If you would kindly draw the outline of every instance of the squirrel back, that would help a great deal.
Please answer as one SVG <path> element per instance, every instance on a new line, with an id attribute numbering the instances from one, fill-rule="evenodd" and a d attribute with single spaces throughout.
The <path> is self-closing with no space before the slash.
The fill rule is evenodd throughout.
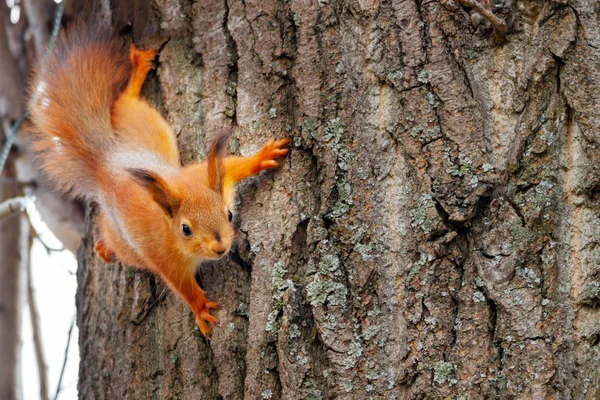
<path id="1" fill-rule="evenodd" d="M 98 26 L 79 24 L 61 34 L 52 53 L 42 59 L 36 69 L 30 90 L 31 96 L 29 107 L 33 129 L 33 148 L 42 169 L 59 191 L 81 198 L 96 198 L 96 178 L 107 173 L 107 158 L 117 142 L 111 123 L 112 105 L 127 83 L 130 68 L 121 45 L 113 39 L 108 30 Z"/>

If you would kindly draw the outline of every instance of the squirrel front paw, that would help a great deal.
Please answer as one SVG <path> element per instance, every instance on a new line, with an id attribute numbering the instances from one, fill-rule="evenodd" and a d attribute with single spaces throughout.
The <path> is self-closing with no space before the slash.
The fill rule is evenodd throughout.
<path id="1" fill-rule="evenodd" d="M 285 138 L 280 140 L 275 140 L 274 138 L 270 138 L 255 155 L 256 159 L 255 172 L 257 173 L 262 170 L 272 168 L 276 168 L 280 164 L 273 160 L 278 157 L 282 156 L 288 153 L 288 149 L 282 148 L 289 143 L 289 139 Z"/>
<path id="2" fill-rule="evenodd" d="M 210 314 L 209 310 L 213 309 L 217 310 L 220 306 L 216 303 L 205 299 L 201 304 L 197 305 L 194 309 L 194 313 L 196 317 L 195 322 L 203 336 L 208 337 L 211 331 L 210 325 L 214 326 L 218 321 L 218 319 Z"/>

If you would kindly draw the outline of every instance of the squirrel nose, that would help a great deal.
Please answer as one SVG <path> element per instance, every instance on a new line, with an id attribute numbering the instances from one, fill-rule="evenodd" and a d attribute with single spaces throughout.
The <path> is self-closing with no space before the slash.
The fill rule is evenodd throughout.
<path id="1" fill-rule="evenodd" d="M 210 247 L 211 251 L 212 251 L 219 256 L 222 256 L 227 250 L 227 245 L 225 244 L 221 241 L 213 241 Z"/>

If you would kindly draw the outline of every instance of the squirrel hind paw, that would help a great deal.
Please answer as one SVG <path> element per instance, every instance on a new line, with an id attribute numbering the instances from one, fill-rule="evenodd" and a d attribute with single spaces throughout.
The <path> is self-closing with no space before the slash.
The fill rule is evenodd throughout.
<path id="1" fill-rule="evenodd" d="M 149 70 L 151 67 L 151 63 L 154 59 L 156 54 L 155 50 L 147 50 L 145 51 L 139 50 L 133 43 L 130 48 L 129 57 L 130 62 L 133 68 L 141 68 Z"/>
<path id="2" fill-rule="evenodd" d="M 106 263 L 112 263 L 115 259 L 115 254 L 111 251 L 109 250 L 104 241 L 104 240 L 100 239 L 96 244 L 94 249 L 99 258 L 103 260 Z"/>

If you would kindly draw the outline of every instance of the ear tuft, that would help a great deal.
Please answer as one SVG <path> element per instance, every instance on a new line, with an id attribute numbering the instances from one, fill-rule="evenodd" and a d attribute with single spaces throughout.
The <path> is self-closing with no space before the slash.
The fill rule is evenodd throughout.
<path id="1" fill-rule="evenodd" d="M 232 133 L 232 131 L 228 130 L 217 137 L 214 141 L 210 149 L 208 157 L 208 183 L 210 188 L 214 191 L 220 194 L 222 193 L 225 171 L 223 163 L 223 157 Z"/>
<path id="2" fill-rule="evenodd" d="M 160 206 L 161 206 L 167 215 L 172 218 L 178 211 L 181 205 L 181 200 L 167 183 L 156 173 L 150 170 L 134 168 L 127 169 L 127 171 L 137 183 L 144 187 L 146 187 L 154 201 Z"/>

